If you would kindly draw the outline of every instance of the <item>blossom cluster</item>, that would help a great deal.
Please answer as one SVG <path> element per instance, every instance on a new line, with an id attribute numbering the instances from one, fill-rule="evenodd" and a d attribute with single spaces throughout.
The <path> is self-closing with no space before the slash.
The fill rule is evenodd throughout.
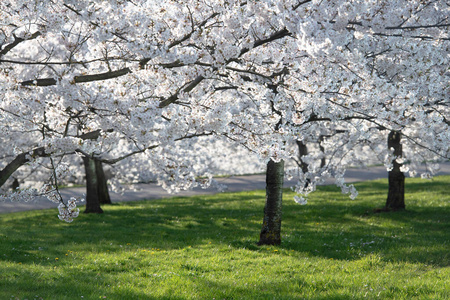
<path id="1" fill-rule="evenodd" d="M 79 208 L 77 208 L 76 203 L 77 200 L 75 198 L 71 197 L 67 202 L 67 204 L 61 202 L 58 206 L 58 210 L 59 212 L 58 217 L 59 219 L 69 223 L 73 221 L 74 218 L 78 217 L 79 213 Z"/>

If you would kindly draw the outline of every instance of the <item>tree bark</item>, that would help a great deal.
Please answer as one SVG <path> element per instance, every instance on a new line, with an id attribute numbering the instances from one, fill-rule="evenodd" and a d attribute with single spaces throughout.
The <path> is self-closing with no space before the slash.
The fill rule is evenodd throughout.
<path id="1" fill-rule="evenodd" d="M 20 185 L 19 180 L 16 178 L 14 178 L 12 184 L 11 183 L 11 188 L 13 192 L 17 191 L 18 188 L 19 190 Z"/>
<path id="2" fill-rule="evenodd" d="M 320 135 L 318 145 L 319 143 L 319 148 L 321 152 L 322 152 L 324 156 L 321 158 L 321 162 L 320 167 L 322 168 L 326 165 L 325 150 L 324 145 L 323 147 L 322 143 L 325 137 L 324 135 Z"/>
<path id="3" fill-rule="evenodd" d="M 12 161 L 7 165 L 0 172 L 0 187 L 4 185 L 4 184 L 17 169 L 26 163 L 29 162 L 28 156 L 37 157 L 35 156 L 44 157 L 48 156 L 48 155 L 45 151 L 44 147 L 40 147 L 35 149 L 30 152 L 25 152 L 20 154 L 16 156 L 14 160 Z"/>
<path id="4" fill-rule="evenodd" d="M 29 161 L 29 156 L 34 157 L 47 157 L 51 155 L 46 152 L 44 147 L 39 147 L 27 152 L 22 153 L 16 156 L 13 161 L 6 165 L 0 172 L 0 186 L 1 188 L 4 184 L 16 170 Z M 90 132 L 76 136 L 84 140 L 88 139 L 95 140 L 100 136 L 101 130 L 97 130 Z M 112 128 L 105 131 L 108 132 L 112 132 Z"/>
<path id="5" fill-rule="evenodd" d="M 389 171 L 388 178 L 389 184 L 387 201 L 386 202 L 385 210 L 389 211 L 394 210 L 400 210 L 405 209 L 404 190 L 405 192 L 405 177 L 404 173 L 400 171 L 402 164 L 400 164 L 395 160 L 393 160 L 393 167 L 391 171 Z M 390 131 L 388 138 L 388 149 L 394 148 L 394 154 L 397 158 L 402 156 L 401 132 L 397 131 Z"/>
<path id="6" fill-rule="evenodd" d="M 98 195 L 98 184 L 95 160 L 85 156 L 83 160 L 85 168 L 86 178 L 86 207 L 84 213 L 104 213 L 100 206 L 100 203 Z"/>
<path id="7" fill-rule="evenodd" d="M 305 174 L 308 172 L 308 164 L 304 162 L 303 157 L 307 155 L 308 155 L 308 150 L 306 144 L 302 141 L 297 140 L 296 142 L 298 147 L 299 153 L 299 155 L 298 160 L 299 160 L 298 164 L 304 175 Z M 304 188 L 308 187 L 310 180 L 311 179 L 307 178 Z"/>
<path id="8" fill-rule="evenodd" d="M 95 165 L 97 181 L 98 186 L 97 189 L 98 196 L 100 204 L 110 204 L 112 203 L 110 197 L 107 184 L 107 180 L 104 172 L 102 162 L 97 160 L 95 160 Z"/>
<path id="9" fill-rule="evenodd" d="M 281 231 L 282 209 L 282 192 L 284 176 L 284 162 L 283 160 L 277 163 L 271 160 L 267 163 L 266 180 L 266 201 L 264 211 L 264 217 L 258 245 L 279 245 L 281 242 Z"/>
<path id="10" fill-rule="evenodd" d="M 308 150 L 306 144 L 302 141 L 297 140 L 296 142 L 298 147 L 299 153 L 299 158 L 298 156 L 299 162 L 299 166 L 304 174 L 308 172 L 308 164 L 305 163 L 302 158 L 303 157 L 307 155 L 308 155 Z"/>

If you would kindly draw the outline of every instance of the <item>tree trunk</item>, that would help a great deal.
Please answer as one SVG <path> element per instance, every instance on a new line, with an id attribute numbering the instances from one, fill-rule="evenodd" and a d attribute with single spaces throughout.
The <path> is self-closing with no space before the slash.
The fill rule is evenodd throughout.
<path id="1" fill-rule="evenodd" d="M 97 188 L 98 196 L 100 204 L 110 204 L 112 203 L 110 197 L 107 184 L 107 180 L 103 169 L 102 163 L 103 162 L 95 160 L 95 165 L 97 180 L 98 187 Z"/>
<path id="2" fill-rule="evenodd" d="M 266 178 L 266 201 L 264 211 L 264 217 L 258 245 L 279 245 L 281 242 L 281 231 L 282 209 L 282 193 L 284 174 L 284 161 L 276 162 L 270 160 L 267 165 Z"/>
<path id="3" fill-rule="evenodd" d="M 302 141 L 297 140 L 296 142 L 299 150 L 299 158 L 298 156 L 299 162 L 299 166 L 304 174 L 306 174 L 308 171 L 308 164 L 304 162 L 303 157 L 307 155 L 308 155 L 308 150 L 306 144 Z M 307 178 L 305 183 L 304 188 L 308 187 L 310 180 L 311 179 Z"/>
<path id="4" fill-rule="evenodd" d="M 320 167 L 322 168 L 326 165 L 325 150 L 324 146 L 322 144 L 323 141 L 325 136 L 324 135 L 320 135 L 318 145 L 319 143 L 319 148 L 322 153 L 323 153 L 323 157 L 321 158 L 321 162 Z"/>
<path id="5" fill-rule="evenodd" d="M 300 165 L 299 165 L 303 173 L 307 173 L 308 171 L 308 164 L 305 163 L 302 158 L 303 157 L 307 155 L 308 155 L 308 150 L 306 144 L 302 141 L 297 140 L 296 142 L 298 147 L 299 153 L 299 157 L 298 157 Z"/>
<path id="6" fill-rule="evenodd" d="M 389 186 L 388 195 L 386 203 L 385 210 L 389 211 L 392 210 L 400 210 L 405 209 L 404 193 L 405 189 L 405 178 L 404 174 L 400 170 L 402 164 L 399 164 L 395 159 L 393 162 L 393 169 L 389 172 L 388 176 Z M 388 136 L 388 149 L 394 148 L 394 154 L 397 158 L 402 156 L 402 146 L 400 142 L 401 140 L 401 132 L 397 131 L 391 131 Z"/>
<path id="7" fill-rule="evenodd" d="M 84 213 L 103 213 L 103 210 L 101 209 L 98 194 L 98 182 L 97 178 L 96 165 L 94 160 L 88 157 L 83 157 L 84 167 L 85 165 L 86 181 L 86 208 Z"/>
<path id="8" fill-rule="evenodd" d="M 19 180 L 16 178 L 15 177 L 11 185 L 11 187 L 12 191 L 14 192 L 18 191 L 16 190 L 19 189 L 20 185 Z"/>

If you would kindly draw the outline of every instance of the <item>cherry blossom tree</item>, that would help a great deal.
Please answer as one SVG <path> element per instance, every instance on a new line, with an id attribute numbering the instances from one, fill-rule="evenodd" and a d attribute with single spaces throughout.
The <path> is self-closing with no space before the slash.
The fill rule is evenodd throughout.
<path id="1" fill-rule="evenodd" d="M 448 95 L 449 51 L 448 18 L 450 7 L 443 1 L 270 1 L 61 1 L 48 2 L 4 1 L 0 4 L 2 20 L 0 58 L 0 87 L 3 95 L 1 109 L 21 131 L 32 135 L 33 147 L 43 147 L 50 157 L 72 152 L 105 163 L 115 164 L 134 155 L 146 155 L 159 170 L 160 178 L 169 189 L 190 188 L 203 183 L 197 179 L 207 175 L 207 170 L 194 167 L 195 155 L 184 156 L 195 147 L 190 143 L 180 152 L 179 144 L 204 136 L 223 137 L 256 153 L 269 170 L 265 215 L 260 244 L 276 244 L 280 242 L 281 218 L 281 187 L 284 162 L 294 155 L 288 145 L 296 140 L 305 141 L 317 135 L 314 130 L 343 130 L 339 139 L 326 139 L 340 142 L 327 148 L 334 154 L 323 167 L 314 167 L 306 173 L 300 171 L 297 192 L 306 194 L 314 190 L 316 183 L 326 176 L 334 176 L 342 190 L 356 196 L 354 187 L 345 185 L 343 177 L 350 158 L 345 150 L 375 136 L 373 127 L 377 126 L 389 131 L 401 132 L 408 142 L 441 158 L 448 158 Z M 79 136 L 99 130 L 98 139 L 83 139 Z M 436 134 L 417 136 L 425 128 Z M 394 154 L 385 146 L 384 154 L 392 159 Z M 295 199 L 302 204 L 305 200 L 299 196 Z M 170 152 L 170 159 L 164 155 L 164 151 Z M 33 149 L 29 143 L 24 151 Z"/>

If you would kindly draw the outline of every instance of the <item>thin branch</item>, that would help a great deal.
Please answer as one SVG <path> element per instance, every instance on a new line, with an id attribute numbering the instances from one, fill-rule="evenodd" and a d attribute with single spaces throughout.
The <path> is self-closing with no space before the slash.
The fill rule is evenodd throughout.
<path id="1" fill-rule="evenodd" d="M 0 52 L 0 57 L 6 54 L 19 44 L 25 41 L 34 39 L 41 35 L 41 33 L 39 32 L 34 32 L 29 38 L 25 39 L 14 36 L 15 38 L 15 39 L 12 43 L 5 46 Z"/>
<path id="2" fill-rule="evenodd" d="M 155 144 L 157 145 L 153 145 L 137 150 L 133 151 L 120 157 L 113 159 L 102 159 L 89 154 L 80 149 L 77 149 L 76 152 L 80 153 L 95 160 L 108 164 L 114 164 L 122 160 L 132 156 L 136 154 L 142 153 L 148 150 L 154 149 L 160 146 L 159 144 Z M 213 134 L 212 132 L 207 132 L 209 133 L 203 133 L 187 135 L 173 140 L 178 141 L 191 138 L 203 136 L 209 136 Z"/>
<path id="3" fill-rule="evenodd" d="M 195 31 L 195 30 L 196 29 L 192 28 L 191 32 L 190 32 L 184 36 L 180 39 L 172 42 L 172 43 L 168 45 L 168 49 L 170 49 L 176 46 L 189 39 Z M 196 26 L 199 28 L 203 26 L 211 19 L 220 14 L 218 13 L 214 13 L 212 14 Z M 139 63 L 139 65 L 141 69 L 145 67 L 145 65 L 152 59 L 150 58 L 143 58 Z"/>
<path id="4" fill-rule="evenodd" d="M 299 3 L 292 7 L 294 8 L 291 9 L 295 10 L 304 4 L 311 2 L 311 0 L 303 0 L 305 1 L 300 1 Z"/>
<path id="5" fill-rule="evenodd" d="M 30 161 L 30 158 L 37 157 L 45 157 L 49 156 L 49 154 L 45 152 L 45 148 L 44 147 L 40 147 L 35 149 L 28 152 L 24 152 L 16 156 L 16 158 L 5 166 L 0 172 L 0 187 L 4 184 L 17 169 L 21 166 Z"/>
<path id="6" fill-rule="evenodd" d="M 52 168 L 52 176 L 54 180 L 54 185 L 56 194 L 58 195 L 59 201 L 61 203 L 66 207 L 68 206 L 64 203 L 62 195 L 60 193 L 58 185 L 58 180 L 57 178 L 55 165 L 52 158 L 50 156 L 50 160 Z"/>
<path id="7" fill-rule="evenodd" d="M 130 68 L 124 68 L 116 71 L 107 72 L 103 73 L 89 75 L 85 75 L 75 76 L 72 83 L 81 83 L 97 81 L 111 79 L 123 76 L 131 72 Z M 21 86 L 51 86 L 57 84 L 57 80 L 53 78 L 45 78 L 43 79 L 38 79 L 25 81 L 21 82 Z"/>
<path id="8" fill-rule="evenodd" d="M 291 35 L 291 33 L 285 28 L 275 32 L 271 35 L 268 37 L 264 39 L 260 39 L 255 41 L 252 48 L 243 48 L 240 52 L 239 57 L 250 51 L 252 49 L 268 43 Z M 229 61 L 233 61 L 236 59 L 232 59 Z"/>
<path id="9" fill-rule="evenodd" d="M 443 24 L 425 25 L 407 26 L 397 26 L 385 27 L 386 30 L 410 30 L 426 28 L 435 28 L 446 27 L 450 27 L 450 23 L 447 23 Z"/>
<path id="10" fill-rule="evenodd" d="M 98 59 L 94 59 L 86 61 L 44 61 L 40 62 L 24 61 L 12 60 L 4 59 L 0 59 L 0 63 L 7 63 L 23 65 L 42 65 L 46 66 L 55 65 L 85 65 L 96 62 L 105 62 L 105 58 L 96 58 Z M 118 57 L 110 57 L 109 56 L 108 61 L 117 60 L 123 60 L 122 58 Z"/>

